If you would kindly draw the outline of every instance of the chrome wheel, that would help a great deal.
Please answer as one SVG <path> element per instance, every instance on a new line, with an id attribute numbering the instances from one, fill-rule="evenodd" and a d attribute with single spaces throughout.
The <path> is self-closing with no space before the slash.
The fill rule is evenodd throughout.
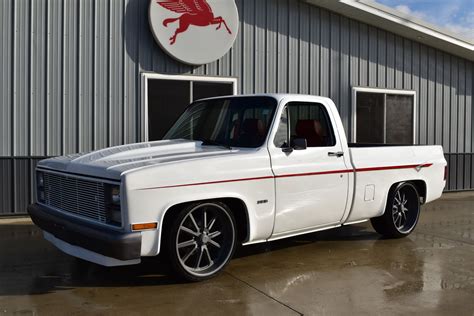
<path id="1" fill-rule="evenodd" d="M 188 273 L 197 277 L 205 277 L 213 274 L 217 272 L 226 264 L 233 252 L 235 241 L 235 231 L 234 222 L 229 213 L 223 206 L 213 203 L 204 203 L 196 206 L 187 212 L 179 225 L 175 241 L 176 253 L 181 267 Z"/>
<path id="2" fill-rule="evenodd" d="M 420 209 L 419 202 L 419 197 L 417 191 L 411 185 L 407 185 L 399 188 L 395 193 L 393 198 L 392 209 L 392 217 L 393 223 L 396 229 L 401 233 L 409 233 L 415 226 L 417 222 L 419 214 Z"/>
<path id="3" fill-rule="evenodd" d="M 413 183 L 407 182 L 404 182 L 393 185 L 390 189 L 387 199 L 386 207 L 383 215 L 371 219 L 372 225 L 376 231 L 385 237 L 390 238 L 400 238 L 408 236 L 416 227 L 419 217 L 421 208 L 420 203 L 420 198 L 417 187 Z"/>

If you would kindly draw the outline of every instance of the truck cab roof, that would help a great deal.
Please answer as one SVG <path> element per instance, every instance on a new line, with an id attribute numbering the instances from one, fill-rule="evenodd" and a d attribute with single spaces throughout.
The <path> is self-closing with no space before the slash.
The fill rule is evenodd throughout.
<path id="1" fill-rule="evenodd" d="M 229 98 L 258 97 L 270 97 L 275 99 L 279 102 L 282 100 L 287 98 L 292 99 L 299 100 L 307 98 L 308 100 L 317 101 L 328 101 L 332 102 L 331 98 L 320 96 L 300 94 L 280 93 L 258 93 L 256 94 L 252 94 L 232 95 L 222 96 L 207 98 L 196 100 L 197 101 L 212 100 L 216 99 Z"/>

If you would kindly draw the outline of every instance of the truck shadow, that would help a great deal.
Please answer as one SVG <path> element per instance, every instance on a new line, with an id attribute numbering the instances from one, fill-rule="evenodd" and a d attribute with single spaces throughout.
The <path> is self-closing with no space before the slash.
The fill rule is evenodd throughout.
<path id="1" fill-rule="evenodd" d="M 238 258 L 256 255 L 260 253 L 268 252 L 310 244 L 318 242 L 341 241 L 373 240 L 384 239 L 372 230 L 367 225 L 361 224 L 363 225 L 357 225 L 345 226 L 329 230 L 311 233 L 265 243 L 258 244 L 241 247 L 239 248 L 233 258 Z"/>
<path id="2" fill-rule="evenodd" d="M 160 257 L 143 259 L 141 265 L 107 268 L 71 257 L 59 251 L 43 239 L 40 231 L 32 225 L 0 225 L 0 296 L 8 296 L 42 294 L 83 287 L 135 287 L 169 285 L 186 283 L 174 277 L 166 258 Z M 349 241 L 366 240 L 377 241 L 380 236 L 364 226 L 348 226 L 332 230 L 304 235 L 282 240 L 243 247 L 238 248 L 233 260 L 261 254 L 266 254 L 281 250 L 292 249 L 296 252 L 303 245 L 314 244 L 317 248 L 319 243 L 323 246 L 327 243 L 333 241 Z"/>

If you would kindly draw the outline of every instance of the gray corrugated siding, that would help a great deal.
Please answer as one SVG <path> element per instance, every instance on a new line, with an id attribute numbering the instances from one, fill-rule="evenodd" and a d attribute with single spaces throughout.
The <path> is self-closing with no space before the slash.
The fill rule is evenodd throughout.
<path id="1" fill-rule="evenodd" d="M 139 122 L 141 102 L 139 76 L 141 72 L 182 73 L 239 77 L 239 93 L 268 92 L 289 92 L 317 94 L 333 98 L 339 108 L 345 128 L 351 131 L 351 90 L 353 86 L 365 86 L 416 90 L 418 99 L 417 141 L 421 144 L 443 144 L 451 168 L 448 190 L 474 189 L 474 171 L 472 118 L 473 62 L 449 54 L 326 10 L 294 0 L 236 0 L 241 18 L 240 32 L 233 49 L 219 61 L 199 67 L 191 67 L 175 61 L 164 53 L 152 38 L 147 21 L 148 0 L 2 0 L 0 4 L 0 103 L 0 133 L 1 193 L 0 213 L 23 212 L 32 194 L 30 172 L 36 160 L 27 158 L 50 156 L 87 151 L 113 145 L 140 141 L 142 133 Z"/>

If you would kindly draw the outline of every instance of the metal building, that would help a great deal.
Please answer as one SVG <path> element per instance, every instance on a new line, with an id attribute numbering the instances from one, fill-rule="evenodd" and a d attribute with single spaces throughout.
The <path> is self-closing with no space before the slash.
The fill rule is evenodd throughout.
<path id="1" fill-rule="evenodd" d="M 120 144 L 158 139 L 188 102 L 201 97 L 233 93 L 284 92 L 313 94 L 331 97 L 337 103 L 349 140 L 383 142 L 400 141 L 418 144 L 439 144 L 444 147 L 450 170 L 447 191 L 474 189 L 474 135 L 473 130 L 474 44 L 367 0 L 236 0 L 240 18 L 240 29 L 233 47 L 223 58 L 203 66 L 190 66 L 177 61 L 164 52 L 156 42 L 147 23 L 150 0 L 1 0 L 0 5 L 0 214 L 24 213 L 34 194 L 33 171 L 38 160 L 47 157 L 87 151 Z M 376 118 L 382 118 L 382 125 L 373 124 Z"/>

